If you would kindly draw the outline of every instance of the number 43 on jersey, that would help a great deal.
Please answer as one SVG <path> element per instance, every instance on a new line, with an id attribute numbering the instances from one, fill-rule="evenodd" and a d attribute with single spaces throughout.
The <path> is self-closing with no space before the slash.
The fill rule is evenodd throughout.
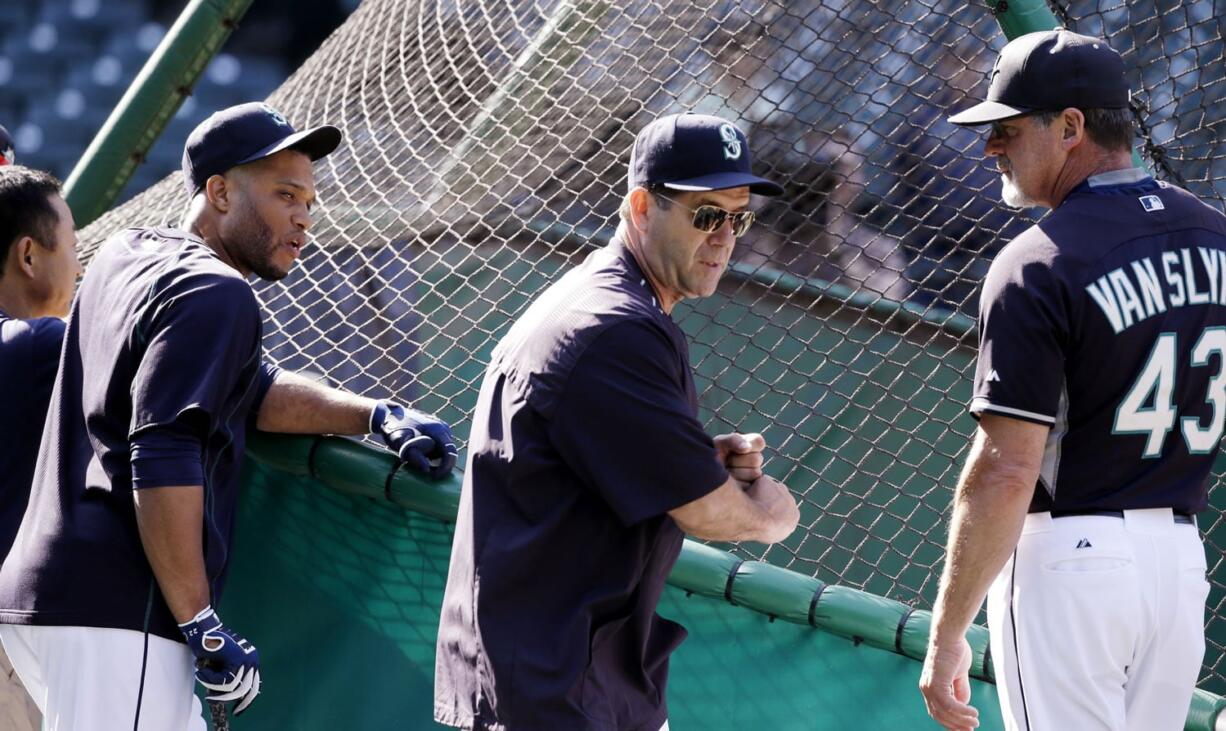
<path id="1" fill-rule="evenodd" d="M 1157 339 L 1146 363 L 1133 386 L 1117 408 L 1113 432 L 1123 434 L 1147 434 L 1143 458 L 1160 457 L 1167 434 L 1175 427 L 1177 415 L 1173 400 L 1177 368 L 1177 339 L 1175 333 L 1162 333 Z M 1218 370 L 1209 380 L 1205 399 L 1212 407 L 1212 417 L 1208 426 L 1202 426 L 1198 418 L 1186 416 L 1179 419 L 1182 435 L 1190 454 L 1206 454 L 1213 450 L 1222 436 L 1226 421 L 1226 376 L 1222 365 L 1226 357 L 1226 327 L 1212 327 L 1205 330 L 1192 348 L 1190 366 L 1207 367 L 1213 354 L 1218 356 Z"/>

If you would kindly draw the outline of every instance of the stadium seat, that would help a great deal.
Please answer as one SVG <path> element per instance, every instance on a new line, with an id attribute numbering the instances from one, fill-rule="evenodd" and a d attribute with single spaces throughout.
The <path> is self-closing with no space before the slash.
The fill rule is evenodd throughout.
<path id="1" fill-rule="evenodd" d="M 29 7 L 23 2 L 6 2 L 0 4 L 0 28 L 5 29 L 8 33 L 15 34 L 24 31 L 25 26 L 27 25 L 31 15 Z"/>
<path id="2" fill-rule="evenodd" d="M 0 87 L 8 98 L 24 98 L 31 94 L 38 93 L 54 88 L 57 77 L 52 66 L 45 63 L 21 63 L 22 56 L 14 57 L 0 50 Z"/>
<path id="3" fill-rule="evenodd" d="M 28 33 L 9 37 L 5 42 L 3 53 L 12 59 L 22 73 L 40 67 L 57 67 L 65 69 L 87 62 L 96 54 L 96 46 L 92 39 L 61 33 L 54 24 L 40 20 L 32 25 Z"/>
<path id="4" fill-rule="evenodd" d="M 132 28 L 148 16 L 143 3 L 132 0 L 45 0 L 38 15 L 38 19 L 54 24 L 64 36 L 98 38 L 115 28 Z"/>
<path id="5" fill-rule="evenodd" d="M 81 91 L 90 107 L 111 110 L 120 99 L 139 69 L 136 65 L 126 67 L 117 57 L 107 54 L 100 57 L 91 64 L 77 68 L 70 72 L 66 80 L 66 86 Z"/>
<path id="6" fill-rule="evenodd" d="M 149 21 L 135 24 L 136 30 L 134 35 L 130 27 L 119 29 L 112 33 L 103 46 L 103 53 L 117 58 L 126 66 L 134 66 L 138 69 L 147 61 L 166 33 L 166 28 L 159 23 Z"/>

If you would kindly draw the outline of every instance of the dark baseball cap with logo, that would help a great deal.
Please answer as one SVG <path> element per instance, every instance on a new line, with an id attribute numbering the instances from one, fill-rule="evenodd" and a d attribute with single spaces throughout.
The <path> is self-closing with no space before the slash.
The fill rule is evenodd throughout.
<path id="1" fill-rule="evenodd" d="M 631 152 L 628 188 L 660 186 L 679 191 L 712 191 L 747 186 L 752 193 L 774 197 L 784 191 L 779 185 L 751 173 L 751 158 L 746 135 L 734 125 L 720 117 L 690 113 L 681 113 L 658 118 L 643 128 L 637 136 Z"/>
<path id="2" fill-rule="evenodd" d="M 282 114 L 267 104 L 252 102 L 229 107 L 213 114 L 198 125 L 187 138 L 182 159 L 182 170 L 189 196 L 199 192 L 211 176 L 221 174 L 234 167 L 264 158 L 286 149 L 300 150 L 315 161 L 334 151 L 340 144 L 342 136 L 338 128 L 326 124 L 297 132 Z"/>
<path id="3" fill-rule="evenodd" d="M 966 126 L 984 125 L 1038 111 L 1056 111 L 1071 107 L 1084 110 L 1094 108 L 1119 109 L 1128 107 L 1130 96 L 1124 63 L 1120 55 L 1103 40 L 1062 29 L 1024 34 L 1004 46 L 993 70 L 986 100 L 949 118 L 950 123 Z"/>

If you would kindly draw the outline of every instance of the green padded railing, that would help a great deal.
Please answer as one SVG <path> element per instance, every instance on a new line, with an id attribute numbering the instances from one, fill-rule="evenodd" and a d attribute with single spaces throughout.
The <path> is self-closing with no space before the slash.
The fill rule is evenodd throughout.
<path id="1" fill-rule="evenodd" d="M 743 560 L 723 550 L 687 539 L 668 581 L 673 586 L 692 594 L 716 598 L 774 618 L 805 625 L 922 662 L 925 655 L 932 613 L 855 589 L 827 583 L 765 562 Z M 454 522 L 463 481 L 459 470 L 443 481 L 431 482 L 404 471 L 392 453 L 343 437 L 297 436 L 252 432 L 248 442 L 248 456 L 268 466 L 291 475 L 309 476 L 338 491 L 390 502 L 401 507 L 446 522 Z M 1196 690 L 1185 731 L 1212 731 L 1226 704 L 1222 697 Z M 968 636 L 974 654 L 971 676 L 994 683 L 986 627 L 972 626 Z"/>

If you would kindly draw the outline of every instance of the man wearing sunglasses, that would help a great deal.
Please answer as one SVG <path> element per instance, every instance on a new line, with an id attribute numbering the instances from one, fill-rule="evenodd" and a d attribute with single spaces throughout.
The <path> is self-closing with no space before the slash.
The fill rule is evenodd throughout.
<path id="1" fill-rule="evenodd" d="M 709 540 L 781 541 L 795 529 L 800 515 L 789 489 L 762 472 L 764 441 L 758 434 L 729 434 L 711 438 L 702 429 L 684 334 L 669 316 L 679 300 L 713 294 L 739 236 L 751 225 L 750 192 L 777 196 L 780 187 L 751 173 L 747 139 L 734 125 L 712 116 L 685 114 L 662 117 L 641 130 L 631 154 L 629 184 L 615 238 L 543 292 L 495 348 L 477 402 L 437 647 L 435 719 L 450 726 L 475 729 L 666 730 L 668 655 L 684 638 L 686 630 L 654 613 L 685 533 Z"/>

